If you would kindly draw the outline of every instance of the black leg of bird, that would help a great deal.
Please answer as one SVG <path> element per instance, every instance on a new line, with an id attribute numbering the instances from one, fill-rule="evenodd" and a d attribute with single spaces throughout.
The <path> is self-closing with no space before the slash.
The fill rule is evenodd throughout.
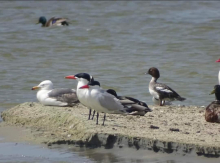
<path id="1" fill-rule="evenodd" d="M 91 109 L 89 109 L 89 115 L 88 120 L 90 120 L 91 113 Z"/>
<path id="2" fill-rule="evenodd" d="M 99 113 L 97 111 L 97 116 L 96 125 L 98 125 L 98 123 Z"/>
<path id="3" fill-rule="evenodd" d="M 104 113 L 103 124 L 102 124 L 104 127 L 104 123 L 106 118 L 106 113 Z"/>
<path id="4" fill-rule="evenodd" d="M 92 121 L 95 115 L 95 111 L 96 113 L 95 109 L 93 112 L 92 119 Z"/>

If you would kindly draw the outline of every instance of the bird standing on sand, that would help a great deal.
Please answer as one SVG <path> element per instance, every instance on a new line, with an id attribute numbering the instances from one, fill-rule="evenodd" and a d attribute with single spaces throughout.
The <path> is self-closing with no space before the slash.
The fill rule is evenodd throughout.
<path id="1" fill-rule="evenodd" d="M 157 68 L 153 67 L 151 67 L 146 74 L 150 74 L 152 77 L 152 78 L 149 84 L 149 91 L 150 93 L 154 98 L 159 100 L 159 105 L 162 106 L 164 105 L 165 101 L 175 101 L 173 100 L 183 101 L 186 99 L 182 97 L 178 94 L 172 89 L 166 85 L 161 83 L 157 83 L 157 81 L 160 76 L 159 70 Z"/>
<path id="2" fill-rule="evenodd" d="M 214 101 L 206 107 L 205 114 L 205 120 L 208 122 L 213 122 L 220 123 L 220 85 L 216 85 L 215 84 L 214 89 L 210 94 L 214 94 L 215 93 L 216 100 Z"/>
<path id="3" fill-rule="evenodd" d="M 88 101 L 86 105 L 87 105 L 87 107 L 91 108 L 101 113 L 120 114 L 140 115 L 143 115 L 151 110 L 145 103 L 133 98 L 127 97 L 118 97 L 115 91 L 113 90 L 105 90 L 100 87 L 100 83 L 97 81 L 92 81 L 85 85 L 80 87 L 79 89 L 85 90 L 84 91 L 80 93 L 83 93 L 83 95 L 78 95 L 79 97 L 83 97 Z M 102 125 L 104 125 L 105 118 L 105 114 L 104 116 L 103 123 Z M 97 123 L 95 124 L 98 124 L 98 113 L 97 116 Z"/>
<path id="4" fill-rule="evenodd" d="M 53 83 L 49 80 L 44 80 L 46 81 L 42 81 L 39 85 L 32 88 L 32 90 L 34 90 L 39 89 L 37 93 L 37 97 L 38 101 L 44 105 L 55 106 L 72 106 L 79 102 L 77 97 L 76 92 L 74 89 L 65 88 L 61 88 L 53 89 Z"/>
<path id="5" fill-rule="evenodd" d="M 53 17 L 47 21 L 47 19 L 43 16 L 42 15 L 39 19 L 38 23 L 37 24 L 41 23 L 42 25 L 42 27 L 46 27 L 57 26 L 67 26 L 70 24 L 66 21 L 68 20 L 64 18 L 57 18 Z"/>
<path id="6" fill-rule="evenodd" d="M 76 90 L 78 98 L 79 96 L 79 100 L 83 105 L 88 106 L 86 105 L 88 101 L 86 99 L 85 101 L 83 97 L 82 97 L 84 90 L 79 89 L 80 87 L 88 84 L 89 82 L 94 80 L 93 76 L 90 75 L 86 73 L 79 73 L 75 75 L 71 75 L 64 77 L 67 79 L 74 79 L 78 81 L 77 86 L 77 90 Z M 88 120 L 90 120 L 91 112 L 92 111 L 89 107 L 89 115 Z M 93 120 L 95 113 L 95 109 L 93 112 L 92 120 Z"/>

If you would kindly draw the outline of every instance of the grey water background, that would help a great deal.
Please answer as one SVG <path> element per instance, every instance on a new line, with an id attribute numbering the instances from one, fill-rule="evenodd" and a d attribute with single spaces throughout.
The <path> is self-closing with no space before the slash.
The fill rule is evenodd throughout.
<path id="1" fill-rule="evenodd" d="M 89 1 L 60 2 L 33 1 L 0 1 L 0 7 L 0 111 L 24 102 L 36 101 L 36 92 L 30 90 L 32 87 L 47 79 L 51 80 L 55 87 L 64 87 L 75 88 L 76 81 L 63 79 L 68 75 L 73 75 L 80 72 L 86 72 L 91 74 L 100 82 L 102 87 L 115 89 L 121 95 L 128 95 L 144 101 L 148 104 L 152 104 L 151 97 L 148 91 L 148 86 L 151 76 L 143 74 L 152 66 L 156 67 L 160 70 L 161 76 L 159 81 L 165 83 L 175 90 L 182 96 L 188 99 L 183 102 L 174 102 L 174 105 L 192 105 L 207 106 L 215 97 L 209 95 L 214 85 L 218 83 L 217 75 L 219 70 L 220 64 L 214 62 L 220 57 L 219 53 L 220 49 L 220 2 L 196 1 L 191 2 L 177 1 L 146 1 L 142 2 L 132 1 L 99 1 L 95 2 Z M 43 28 L 36 24 L 40 16 L 44 16 L 48 18 L 55 16 L 68 18 L 71 25 L 67 27 Z M 170 162 L 165 159 L 161 162 Z M 27 150 L 25 146 L 20 149 Z"/>

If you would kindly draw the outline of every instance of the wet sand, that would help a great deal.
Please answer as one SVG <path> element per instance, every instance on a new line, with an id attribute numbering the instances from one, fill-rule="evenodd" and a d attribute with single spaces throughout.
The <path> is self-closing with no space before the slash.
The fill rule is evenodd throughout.
<path id="1" fill-rule="evenodd" d="M 56 144 L 76 144 L 80 146 L 93 147 L 99 147 L 103 146 L 108 149 L 113 148 L 124 148 L 129 147 L 137 149 L 148 149 L 157 152 L 189 154 L 196 155 L 203 155 L 209 157 L 219 157 L 220 153 L 220 139 L 218 135 L 220 128 L 219 124 L 211 123 L 207 123 L 204 118 L 204 107 L 192 106 L 167 106 L 161 107 L 151 106 L 154 112 L 148 113 L 143 117 L 139 116 L 107 115 L 105 126 L 101 126 L 102 120 L 102 113 L 100 117 L 100 125 L 96 125 L 96 119 L 87 121 L 88 115 L 88 109 L 80 104 L 73 107 L 54 107 L 44 106 L 38 103 L 24 103 L 1 113 L 4 121 L 5 125 L 22 126 L 26 127 L 32 131 L 32 139 L 49 145 Z"/>

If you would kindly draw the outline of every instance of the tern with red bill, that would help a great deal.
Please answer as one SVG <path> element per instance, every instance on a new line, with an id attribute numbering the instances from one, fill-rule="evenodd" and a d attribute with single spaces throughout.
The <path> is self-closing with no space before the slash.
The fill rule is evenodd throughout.
<path id="1" fill-rule="evenodd" d="M 126 97 L 118 96 L 114 90 L 104 90 L 100 87 L 100 83 L 97 81 L 91 81 L 86 85 L 79 87 L 79 90 L 85 90 L 81 92 L 86 100 L 87 100 L 86 106 L 95 110 L 100 113 L 120 114 L 129 115 L 127 114 L 134 115 L 144 115 L 152 110 L 148 108 L 147 104 L 136 99 L 130 97 Z M 105 119 L 105 115 L 104 114 L 103 126 Z M 97 114 L 97 119 L 98 119 L 98 115 Z M 98 121 L 97 120 L 97 125 L 98 123 Z"/>
<path id="2" fill-rule="evenodd" d="M 83 105 L 88 106 L 87 104 L 88 102 L 89 101 L 85 98 L 83 92 L 86 90 L 78 89 L 81 87 L 88 84 L 90 81 L 94 81 L 94 80 L 93 76 L 90 75 L 86 73 L 79 73 L 75 75 L 71 75 L 64 77 L 67 79 L 73 79 L 78 81 L 77 86 L 76 92 L 79 100 Z M 91 113 L 91 109 L 89 107 L 89 115 L 88 120 L 90 120 Z M 93 119 L 95 112 L 94 110 L 93 113 L 92 119 Z"/>
<path id="3" fill-rule="evenodd" d="M 53 89 L 53 83 L 49 80 L 44 80 L 46 81 L 42 81 L 39 85 L 32 88 L 32 90 L 37 90 L 38 88 L 37 97 L 38 101 L 44 105 L 53 106 L 72 106 L 79 102 L 77 97 L 76 92 L 74 89 L 65 88 L 61 88 Z"/>

